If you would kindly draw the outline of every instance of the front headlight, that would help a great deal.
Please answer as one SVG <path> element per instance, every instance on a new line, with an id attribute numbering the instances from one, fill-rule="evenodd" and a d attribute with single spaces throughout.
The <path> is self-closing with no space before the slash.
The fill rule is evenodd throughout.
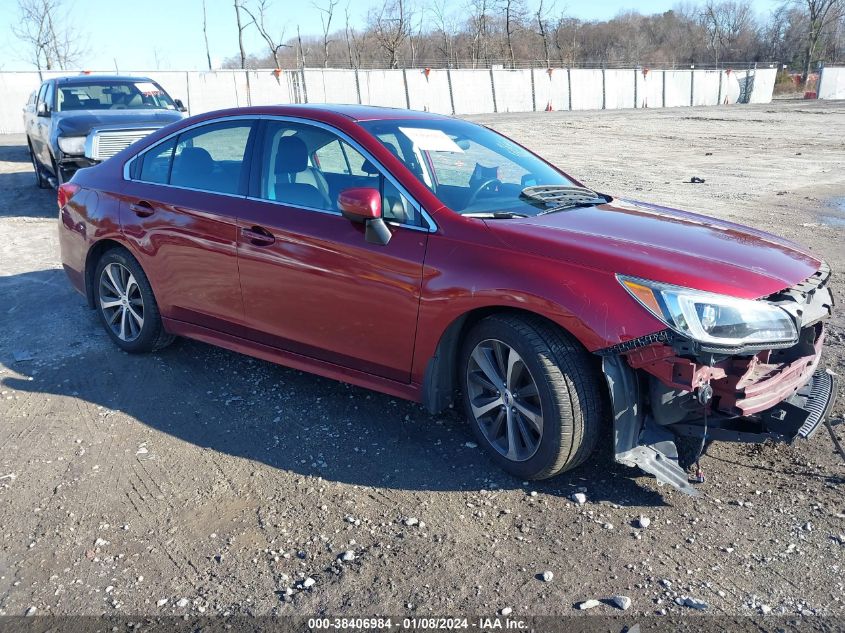
<path id="1" fill-rule="evenodd" d="M 655 282 L 618 275 L 618 279 L 633 297 L 656 317 L 673 330 L 687 337 L 706 344 L 734 347 L 748 345 L 789 343 L 797 340 L 797 332 L 793 321 L 785 310 L 764 301 L 742 299 Z"/>
<path id="2" fill-rule="evenodd" d="M 84 155 L 84 150 L 86 138 L 85 136 L 69 136 L 67 137 L 58 137 L 58 143 L 59 147 L 63 153 L 70 155 Z"/>

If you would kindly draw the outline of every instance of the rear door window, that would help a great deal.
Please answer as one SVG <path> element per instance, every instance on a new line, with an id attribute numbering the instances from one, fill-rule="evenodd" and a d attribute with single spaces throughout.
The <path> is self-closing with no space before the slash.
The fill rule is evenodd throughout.
<path id="1" fill-rule="evenodd" d="M 147 151 L 142 158 L 142 165 L 138 179 L 144 182 L 163 184 L 216 193 L 237 194 L 245 191 L 247 173 L 244 168 L 247 149 L 253 125 L 253 121 L 231 121 L 205 125 L 188 131 Z"/>
<path id="2" fill-rule="evenodd" d="M 165 184 L 169 183 L 170 170 L 172 163 L 173 153 L 178 139 L 174 138 L 169 141 L 156 147 L 144 154 L 139 180 L 150 183 Z"/>

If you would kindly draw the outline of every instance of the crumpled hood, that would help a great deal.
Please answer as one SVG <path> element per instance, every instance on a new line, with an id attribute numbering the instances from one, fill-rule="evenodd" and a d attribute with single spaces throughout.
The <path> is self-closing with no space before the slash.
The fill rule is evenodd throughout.
<path id="1" fill-rule="evenodd" d="M 162 109 L 140 109 L 136 110 L 122 109 L 120 110 L 75 110 L 64 112 L 54 112 L 52 116 L 55 122 L 55 128 L 62 136 L 87 136 L 93 128 L 106 127 L 120 128 L 125 127 L 142 127 L 159 128 L 183 118 L 183 114 L 177 111 Z"/>
<path id="2" fill-rule="evenodd" d="M 796 244 L 764 232 L 701 215 L 639 202 L 618 199 L 604 205 L 569 209 L 531 218 L 487 221 L 488 228 L 503 242 L 512 248 L 611 272 L 745 298 L 759 298 L 793 285 L 813 275 L 821 262 Z"/>

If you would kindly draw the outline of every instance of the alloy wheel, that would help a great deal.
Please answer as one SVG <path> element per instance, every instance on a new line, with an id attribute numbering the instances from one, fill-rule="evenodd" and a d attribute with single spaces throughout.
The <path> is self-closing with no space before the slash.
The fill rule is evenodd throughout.
<path id="1" fill-rule="evenodd" d="M 489 339 L 479 342 L 471 353 L 467 367 L 467 394 L 473 416 L 487 441 L 504 457 L 512 461 L 524 461 L 529 459 L 537 452 L 543 433 L 543 420 L 542 407 L 537 384 L 521 356 L 513 348 L 499 340 Z"/>
<path id="2" fill-rule="evenodd" d="M 131 342 L 139 338 L 144 322 L 144 304 L 141 290 L 132 272 L 122 264 L 113 262 L 108 264 L 101 273 L 99 285 L 99 297 L 100 307 L 109 328 L 122 341 Z"/>

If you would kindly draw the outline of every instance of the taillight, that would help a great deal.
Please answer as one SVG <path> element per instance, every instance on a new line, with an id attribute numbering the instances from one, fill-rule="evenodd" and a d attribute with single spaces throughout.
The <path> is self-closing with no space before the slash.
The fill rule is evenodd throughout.
<path id="1" fill-rule="evenodd" d="M 57 200 L 59 209 L 62 209 L 81 188 L 79 185 L 72 183 L 65 183 L 59 186 L 58 191 Z"/>

